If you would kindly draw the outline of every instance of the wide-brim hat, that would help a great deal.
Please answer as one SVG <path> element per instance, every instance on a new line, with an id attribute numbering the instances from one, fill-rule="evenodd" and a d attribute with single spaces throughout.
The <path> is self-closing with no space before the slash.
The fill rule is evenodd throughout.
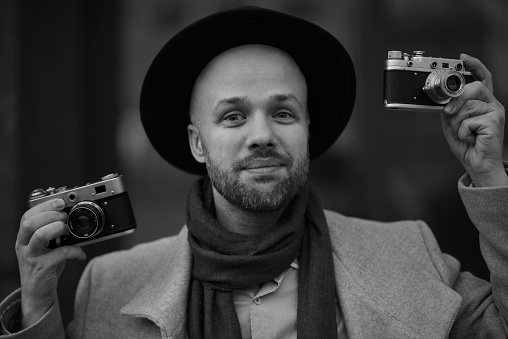
<path id="1" fill-rule="evenodd" d="M 306 79 L 308 94 L 308 109 L 310 117 L 310 128 L 309 151 L 311 159 L 315 159 L 329 148 L 336 140 L 344 129 L 353 110 L 356 91 L 356 82 L 353 64 L 346 50 L 334 36 L 315 24 L 290 15 L 257 7 L 242 7 L 237 9 L 216 13 L 199 20 L 183 29 L 169 40 L 162 48 L 153 61 L 146 75 L 141 92 L 140 109 L 142 123 L 149 139 L 159 154 L 171 164 L 187 172 L 200 175 L 206 173 L 205 165 L 197 162 L 192 155 L 188 141 L 187 127 L 190 122 L 189 107 L 192 92 L 195 81 L 205 66 L 216 56 L 224 51 L 237 46 L 249 44 L 262 44 L 276 47 L 286 52 L 293 57 Z"/>

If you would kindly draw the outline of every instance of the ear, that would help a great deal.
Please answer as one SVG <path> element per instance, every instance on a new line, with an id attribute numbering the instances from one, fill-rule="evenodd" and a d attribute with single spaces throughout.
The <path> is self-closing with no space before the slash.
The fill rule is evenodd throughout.
<path id="1" fill-rule="evenodd" d="M 189 124 L 187 128 L 188 130 L 188 134 L 189 144 L 191 151 L 193 155 L 196 160 L 197 161 L 201 163 L 205 163 L 205 153 L 203 147 L 202 141 L 197 127 L 193 124 Z"/>

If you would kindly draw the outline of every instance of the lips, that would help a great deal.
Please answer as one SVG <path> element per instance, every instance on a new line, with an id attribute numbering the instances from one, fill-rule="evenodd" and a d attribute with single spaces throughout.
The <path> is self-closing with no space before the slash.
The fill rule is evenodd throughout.
<path id="1" fill-rule="evenodd" d="M 264 168 L 277 167 L 284 166 L 284 165 L 280 160 L 272 159 L 257 159 L 248 163 L 244 168 L 245 169 L 253 169 Z"/>

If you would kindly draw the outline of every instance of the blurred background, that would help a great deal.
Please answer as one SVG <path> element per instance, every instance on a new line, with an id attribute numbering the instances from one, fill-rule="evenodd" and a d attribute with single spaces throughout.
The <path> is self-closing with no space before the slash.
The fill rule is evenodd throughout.
<path id="1" fill-rule="evenodd" d="M 271 0 L 245 1 L 223 0 L 151 0 L 137 1 L 1 0 L 0 5 L 0 205 L 0 300 L 19 287 L 19 276 L 14 248 L 20 218 L 26 209 L 27 195 L 35 188 L 82 185 L 113 172 L 122 174 L 132 202 L 138 225 L 136 234 L 86 247 L 87 261 L 98 255 L 177 233 L 184 223 L 184 203 L 190 183 L 197 178 L 179 171 L 163 161 L 151 147 L 140 123 L 138 108 L 139 93 L 146 70 L 162 45 L 178 31 L 197 19 L 214 12 L 244 5 L 256 5 L 281 11 L 307 19 L 325 28 L 339 39 L 351 55 L 357 71 L 358 92 L 354 114 L 343 135 L 325 155 L 312 163 L 310 179 L 325 207 L 350 216 L 387 221 L 406 219 L 422 219 L 430 225 L 444 251 L 458 258 L 463 269 L 489 280 L 489 274 L 479 251 L 477 232 L 469 220 L 457 191 L 457 179 L 465 172 L 449 150 L 442 134 L 439 114 L 384 111 L 382 99 L 383 69 L 388 50 L 414 51 L 423 49 L 429 56 L 458 58 L 461 51 L 480 58 L 494 75 L 495 94 L 504 106 L 508 106 L 508 72 L 506 66 L 508 51 L 508 3 L 504 0 L 429 0 L 425 1 L 391 0 Z M 69 261 L 59 283 L 59 296 L 65 324 L 71 319 L 75 288 L 86 262 Z"/>

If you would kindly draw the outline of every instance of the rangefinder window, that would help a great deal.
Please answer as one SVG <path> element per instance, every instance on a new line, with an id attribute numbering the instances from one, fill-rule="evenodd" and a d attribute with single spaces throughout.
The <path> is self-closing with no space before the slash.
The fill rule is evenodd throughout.
<path id="1" fill-rule="evenodd" d="M 98 194 L 105 193 L 106 191 L 106 187 L 105 185 L 102 185 L 95 187 L 95 193 Z"/>

